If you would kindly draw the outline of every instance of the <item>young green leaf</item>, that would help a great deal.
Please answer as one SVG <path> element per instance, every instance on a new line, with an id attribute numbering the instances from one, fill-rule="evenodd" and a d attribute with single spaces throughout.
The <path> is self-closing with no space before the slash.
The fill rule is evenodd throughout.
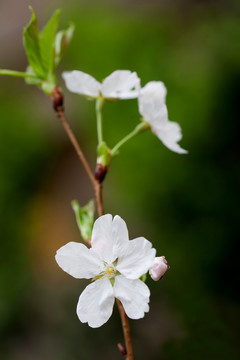
<path id="1" fill-rule="evenodd" d="M 51 18 L 39 35 L 39 41 L 41 57 L 42 61 L 42 65 L 45 73 L 51 75 L 54 71 L 54 56 L 55 38 L 55 34 L 58 26 L 59 20 L 59 16 L 61 12 L 61 10 L 57 9 L 59 10 L 56 10 Z"/>
<path id="2" fill-rule="evenodd" d="M 59 16 L 62 10 L 56 10 L 51 18 L 40 33 L 39 32 L 36 15 L 32 7 L 30 5 L 29 7 L 32 13 L 31 19 L 27 26 L 24 28 L 23 39 L 25 49 L 28 60 L 28 66 L 26 72 L 21 72 L 2 69 L 0 71 L 0 75 L 6 75 L 25 78 L 26 83 L 38 86 L 49 96 L 51 96 L 57 84 L 57 81 L 55 73 L 55 69 L 59 62 L 64 51 L 71 39 L 74 31 L 74 26 L 70 24 L 69 28 L 56 34 L 59 21 Z"/>
<path id="3" fill-rule="evenodd" d="M 94 212 L 95 212 L 93 199 L 88 204 L 83 207 L 80 206 L 77 200 L 73 200 L 71 204 L 73 209 L 75 213 L 77 224 L 83 239 L 84 240 L 91 239 L 94 220 Z"/>
<path id="4" fill-rule="evenodd" d="M 63 55 L 63 54 L 71 40 L 74 33 L 75 28 L 74 24 L 70 24 L 68 28 L 65 30 L 60 31 L 56 34 L 55 43 L 55 65 L 56 67 L 59 63 Z"/>
<path id="5" fill-rule="evenodd" d="M 27 57 L 30 65 L 35 73 L 36 77 L 43 79 L 44 79 L 45 75 L 45 72 L 42 65 L 41 54 L 39 42 L 39 35 L 38 26 L 37 22 L 36 15 L 32 7 L 31 6 L 29 7 L 32 12 L 32 17 L 28 25 L 25 27 L 23 35 L 23 39 Z"/>

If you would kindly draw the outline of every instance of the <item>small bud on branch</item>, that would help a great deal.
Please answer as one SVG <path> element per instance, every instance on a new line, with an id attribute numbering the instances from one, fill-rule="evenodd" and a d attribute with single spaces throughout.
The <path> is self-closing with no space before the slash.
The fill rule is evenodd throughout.
<path id="1" fill-rule="evenodd" d="M 127 354 L 127 351 L 125 347 L 120 343 L 117 344 L 119 350 L 122 355 L 126 358 Z"/>

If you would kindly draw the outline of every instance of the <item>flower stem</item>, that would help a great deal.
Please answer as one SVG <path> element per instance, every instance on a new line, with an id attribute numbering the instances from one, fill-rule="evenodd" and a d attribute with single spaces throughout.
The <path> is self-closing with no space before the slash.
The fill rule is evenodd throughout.
<path id="1" fill-rule="evenodd" d="M 137 135 L 146 130 L 150 127 L 148 123 L 146 122 L 141 122 L 141 123 L 137 125 L 133 131 L 131 132 L 125 137 L 116 144 L 111 151 L 112 156 L 114 156 L 118 154 L 118 152 L 119 148 L 123 145 L 128 141 Z"/>
<path id="2" fill-rule="evenodd" d="M 35 75 L 23 72 L 15 71 L 4 69 L 0 69 L 0 75 L 9 76 L 17 77 L 28 78 L 33 78 L 37 77 Z"/>
<path id="3" fill-rule="evenodd" d="M 96 109 L 97 127 L 98 145 L 99 147 L 103 141 L 102 123 L 102 109 L 104 101 L 104 98 L 100 96 L 96 99 Z"/>

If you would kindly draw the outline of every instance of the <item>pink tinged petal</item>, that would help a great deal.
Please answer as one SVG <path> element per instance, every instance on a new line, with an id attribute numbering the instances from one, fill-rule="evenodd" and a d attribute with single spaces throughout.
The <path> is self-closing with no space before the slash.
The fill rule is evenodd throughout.
<path id="1" fill-rule="evenodd" d="M 137 75 L 136 72 L 132 72 L 127 70 L 116 70 L 105 79 L 102 84 L 102 93 L 103 97 L 107 98 L 111 98 L 130 99 L 138 97 L 140 88 L 140 80 Z"/>
<path id="2" fill-rule="evenodd" d="M 130 240 L 127 246 L 125 246 L 121 249 L 121 253 L 119 254 L 118 261 L 116 268 L 120 273 L 129 279 L 137 279 L 148 271 L 152 264 L 154 260 L 156 254 L 156 250 L 152 246 L 151 242 L 142 237 L 140 237 L 133 240 Z"/>
<path id="3" fill-rule="evenodd" d="M 113 222 L 112 219 L 112 215 L 108 214 L 107 214 L 98 218 L 95 222 L 93 228 L 92 235 L 92 239 L 91 243 L 93 251 L 98 254 L 99 258 L 107 262 L 111 262 L 115 260 L 114 258 L 113 260 L 113 245 L 112 226 Z"/>
<path id="4" fill-rule="evenodd" d="M 65 80 L 66 86 L 71 92 L 87 96 L 95 98 L 99 96 L 101 85 L 97 80 L 88 74 L 84 73 L 85 72 L 74 70 L 76 71 L 68 72 L 64 72 L 62 75 L 63 79 Z"/>
<path id="5" fill-rule="evenodd" d="M 80 296 L 77 306 L 77 314 L 81 322 L 86 323 L 92 328 L 96 328 L 101 326 L 108 321 L 112 313 L 113 309 L 114 301 L 114 297 L 113 288 L 108 278 L 104 278 L 98 280 L 87 286 Z"/>
<path id="6" fill-rule="evenodd" d="M 73 242 L 69 242 L 69 243 L 60 248 L 57 252 L 55 258 L 59 266 L 66 272 L 72 276 L 76 278 L 85 278 L 89 279 L 97 275 L 101 271 L 102 263 L 96 255 L 95 255 L 91 249 L 89 249 L 84 245 L 80 243 Z"/>
<path id="7" fill-rule="evenodd" d="M 181 128 L 178 123 L 170 121 L 167 122 L 167 123 L 162 126 L 155 125 L 152 128 L 153 131 L 163 143 L 163 144 L 171 150 L 180 154 L 184 154 L 189 152 L 187 151 L 180 147 L 180 146 L 177 142 L 181 140 L 182 139 L 182 135 Z"/>
<path id="8" fill-rule="evenodd" d="M 154 281 L 156 281 L 160 280 L 168 269 L 169 267 L 167 261 L 164 256 L 160 256 L 162 257 L 156 257 L 153 264 L 150 269 L 149 271 L 150 275 Z"/>
<path id="9" fill-rule="evenodd" d="M 132 280 L 128 279 L 123 276 L 119 275 L 120 276 L 116 276 L 114 286 L 114 294 L 116 298 L 118 298 L 121 302 L 128 317 L 132 319 L 138 319 L 144 317 L 144 313 L 149 311 L 149 304 L 148 306 L 149 301 L 150 293 L 149 289 L 145 283 L 138 279 L 136 280 Z"/>

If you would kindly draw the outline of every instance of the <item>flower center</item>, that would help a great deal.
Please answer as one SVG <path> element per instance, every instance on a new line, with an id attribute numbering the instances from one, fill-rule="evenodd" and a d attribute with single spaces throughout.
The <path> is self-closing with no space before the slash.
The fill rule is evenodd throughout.
<path id="1" fill-rule="evenodd" d="M 117 263 L 118 259 L 117 259 L 112 263 L 103 262 L 103 266 L 104 266 L 101 272 L 92 279 L 92 281 L 94 281 L 103 278 L 107 277 L 110 281 L 112 285 L 114 285 L 115 277 L 120 274 L 116 268 Z"/>
<path id="2" fill-rule="evenodd" d="M 115 267 L 111 265 L 110 266 L 108 265 L 104 265 L 106 266 L 106 270 L 104 272 L 105 276 L 106 276 L 110 279 L 116 276 L 117 271 L 116 271 Z"/>

